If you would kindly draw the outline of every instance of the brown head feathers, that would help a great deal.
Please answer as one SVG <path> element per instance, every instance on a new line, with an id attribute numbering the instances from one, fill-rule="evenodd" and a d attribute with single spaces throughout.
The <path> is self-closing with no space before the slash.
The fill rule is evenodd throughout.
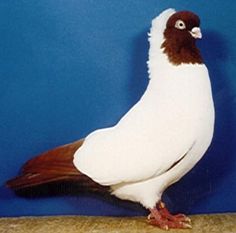
<path id="1" fill-rule="evenodd" d="M 203 62 L 200 52 L 196 46 L 196 38 L 201 38 L 201 32 L 199 27 L 200 25 L 200 20 L 198 16 L 191 12 L 187 11 L 181 11 L 174 14 L 168 19 L 164 33 L 164 37 L 165 39 L 162 45 L 163 52 L 166 53 L 170 62 L 175 65 L 179 65 L 184 63 L 187 64 L 202 64 Z"/>

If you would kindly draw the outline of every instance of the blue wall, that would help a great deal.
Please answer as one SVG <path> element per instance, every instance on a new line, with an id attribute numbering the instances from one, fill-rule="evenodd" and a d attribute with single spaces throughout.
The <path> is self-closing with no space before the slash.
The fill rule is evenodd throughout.
<path id="1" fill-rule="evenodd" d="M 0 196 L 0 216 L 71 214 L 108 215 L 138 215 L 146 213 L 140 206 L 121 202 L 115 199 L 106 200 L 94 195 L 77 195 L 33 198 L 29 199 L 19 197 L 4 187 L 4 182 L 17 174 L 21 165 L 32 156 L 59 145 L 67 143 L 85 136 L 95 129 L 115 124 L 126 111 L 140 98 L 147 84 L 147 70 L 146 63 L 148 51 L 147 33 L 150 27 L 151 20 L 165 8 L 173 7 L 179 10 L 187 9 L 196 12 L 202 19 L 203 38 L 199 44 L 211 75 L 216 111 L 216 124 L 214 140 L 207 154 L 195 168 L 178 183 L 173 186 L 165 193 L 164 198 L 173 211 L 184 211 L 188 213 L 204 213 L 236 211 L 236 78 L 236 39 L 235 16 L 236 4 L 234 0 L 221 1 L 217 0 L 206 1 L 162 0 L 119 1 L 55 0 L 24 1 L 2 0 L 0 4 Z"/>

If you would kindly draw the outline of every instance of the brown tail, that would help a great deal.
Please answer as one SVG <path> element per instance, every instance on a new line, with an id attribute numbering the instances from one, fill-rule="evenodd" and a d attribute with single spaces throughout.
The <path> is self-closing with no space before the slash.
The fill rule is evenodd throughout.
<path id="1" fill-rule="evenodd" d="M 46 152 L 26 162 L 23 166 L 21 170 L 21 174 L 15 178 L 12 179 L 6 182 L 6 186 L 14 190 L 21 190 L 27 188 L 49 183 L 60 182 L 78 182 L 82 186 L 86 188 L 90 189 L 94 191 L 103 191 L 107 190 L 107 187 L 104 187 L 96 183 L 88 177 L 77 170 L 73 164 L 73 158 L 74 154 L 79 147 L 83 144 L 83 140 L 80 140 L 73 143 L 62 146 Z"/>

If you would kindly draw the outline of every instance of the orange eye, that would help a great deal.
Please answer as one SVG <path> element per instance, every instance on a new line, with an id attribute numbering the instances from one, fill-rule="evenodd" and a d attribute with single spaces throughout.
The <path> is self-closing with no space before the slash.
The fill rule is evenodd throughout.
<path id="1" fill-rule="evenodd" d="M 185 23 L 181 20 L 177 20 L 175 24 L 175 28 L 182 30 L 186 28 L 186 27 Z"/>

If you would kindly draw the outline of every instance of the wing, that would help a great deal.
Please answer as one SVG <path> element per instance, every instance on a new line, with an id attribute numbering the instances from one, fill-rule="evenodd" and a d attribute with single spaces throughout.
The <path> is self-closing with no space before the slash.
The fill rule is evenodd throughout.
<path id="1" fill-rule="evenodd" d="M 124 182 L 135 182 L 147 179 L 161 174 L 173 166 L 173 164 L 183 157 L 193 144 L 193 138 L 194 134 L 190 132 L 190 128 L 185 119 L 180 120 L 178 117 L 173 121 L 173 115 L 160 114 L 160 111 L 154 111 L 152 104 L 148 104 L 141 100 L 138 104 L 131 109 L 121 120 L 115 127 L 95 131 L 86 138 L 82 147 L 76 151 L 74 158 L 74 164 L 80 171 L 88 176 L 98 183 L 104 185 L 112 185 Z"/>

